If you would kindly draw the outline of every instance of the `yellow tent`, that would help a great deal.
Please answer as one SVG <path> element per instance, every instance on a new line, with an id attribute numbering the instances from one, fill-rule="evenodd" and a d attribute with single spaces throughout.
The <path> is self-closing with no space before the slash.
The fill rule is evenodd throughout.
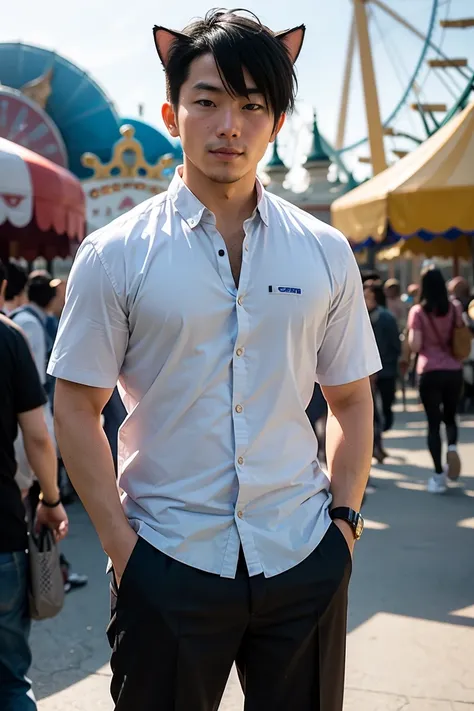
<path id="1" fill-rule="evenodd" d="M 333 202 L 331 208 L 332 224 L 341 231 L 354 243 L 362 243 L 371 238 L 376 242 L 382 242 L 388 235 L 402 237 L 423 236 L 426 240 L 436 236 L 456 237 L 462 234 L 474 234 L 474 102 L 461 112 L 415 150 L 375 177 Z"/>
<path id="2" fill-rule="evenodd" d="M 460 237 L 454 240 L 448 240 L 442 237 L 437 237 L 429 241 L 425 241 L 418 237 L 412 237 L 408 239 L 403 239 L 393 245 L 383 248 L 377 252 L 377 261 L 390 261 L 401 258 L 408 259 L 412 259 L 418 256 L 423 256 L 427 258 L 435 258 L 449 259 L 453 258 L 462 259 L 467 261 L 471 259 L 471 253 L 470 238 L 465 235 L 461 235 Z"/>

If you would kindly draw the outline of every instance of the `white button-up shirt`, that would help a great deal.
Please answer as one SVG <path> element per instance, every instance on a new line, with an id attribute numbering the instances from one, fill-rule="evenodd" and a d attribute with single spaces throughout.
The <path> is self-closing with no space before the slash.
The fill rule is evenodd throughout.
<path id="1" fill-rule="evenodd" d="M 225 242 L 217 230 L 214 217 L 183 183 L 178 170 L 167 192 L 150 199 L 87 238 L 79 249 L 68 283 L 67 299 L 48 372 L 59 378 L 96 387 L 113 388 L 118 380 L 128 415 L 119 433 L 119 468 L 124 510 L 134 529 L 153 546 L 185 564 L 226 577 L 234 578 L 241 544 L 250 575 L 274 576 L 298 564 L 314 550 L 329 527 L 330 482 L 317 461 L 317 440 L 305 413 L 316 379 L 322 385 L 338 385 L 360 379 L 380 369 L 380 362 L 364 300 L 360 275 L 349 244 L 340 233 L 292 205 L 265 191 L 258 182 L 258 208 L 244 224 L 243 254 L 239 286 L 235 286 Z"/>

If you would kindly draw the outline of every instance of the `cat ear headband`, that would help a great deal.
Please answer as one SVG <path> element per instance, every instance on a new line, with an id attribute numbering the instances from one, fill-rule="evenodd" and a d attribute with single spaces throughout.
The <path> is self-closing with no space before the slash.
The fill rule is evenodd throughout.
<path id="1" fill-rule="evenodd" d="M 165 69 L 167 67 L 170 49 L 174 41 L 178 39 L 189 41 L 189 37 L 182 33 L 159 26 L 155 26 L 153 29 L 155 44 L 159 57 Z M 285 47 L 293 64 L 295 63 L 300 53 L 305 34 L 305 25 L 301 25 L 291 29 L 282 31 L 275 34 L 275 37 L 279 39 Z"/>

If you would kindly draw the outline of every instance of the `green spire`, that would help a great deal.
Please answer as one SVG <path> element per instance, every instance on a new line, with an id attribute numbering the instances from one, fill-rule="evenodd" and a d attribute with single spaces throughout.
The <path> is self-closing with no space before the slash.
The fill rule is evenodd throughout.
<path id="1" fill-rule="evenodd" d="M 311 148 L 310 153 L 307 158 L 305 163 L 326 162 L 330 162 L 330 159 L 323 149 L 320 135 L 319 130 L 317 125 L 316 112 L 314 112 L 313 119 L 313 139 Z"/>
<path id="2" fill-rule="evenodd" d="M 279 155 L 278 150 L 278 136 L 273 143 L 273 149 L 272 156 L 266 167 L 285 167 L 285 166 Z"/>

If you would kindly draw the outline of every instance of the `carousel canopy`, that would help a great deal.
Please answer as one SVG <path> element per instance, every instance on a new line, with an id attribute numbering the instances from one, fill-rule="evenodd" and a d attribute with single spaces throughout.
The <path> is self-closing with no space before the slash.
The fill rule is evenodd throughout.
<path id="1" fill-rule="evenodd" d="M 474 104 L 473 102 L 415 150 L 383 172 L 335 201 L 331 206 L 332 224 L 346 235 L 351 242 L 360 244 L 387 241 L 394 243 L 401 239 L 416 236 L 426 241 L 440 236 L 452 240 L 463 234 L 474 235 Z"/>
<path id="2" fill-rule="evenodd" d="M 84 234 L 85 200 L 80 182 L 67 170 L 28 149 L 0 137 L 0 242 L 2 253 L 6 253 L 6 242 L 14 242 L 19 248 L 14 256 L 22 256 L 33 259 L 37 256 L 66 256 L 64 247 L 58 247 L 56 237 L 65 237 L 66 253 L 69 240 L 81 240 Z M 45 234 L 53 236 L 54 246 L 46 244 Z"/>

